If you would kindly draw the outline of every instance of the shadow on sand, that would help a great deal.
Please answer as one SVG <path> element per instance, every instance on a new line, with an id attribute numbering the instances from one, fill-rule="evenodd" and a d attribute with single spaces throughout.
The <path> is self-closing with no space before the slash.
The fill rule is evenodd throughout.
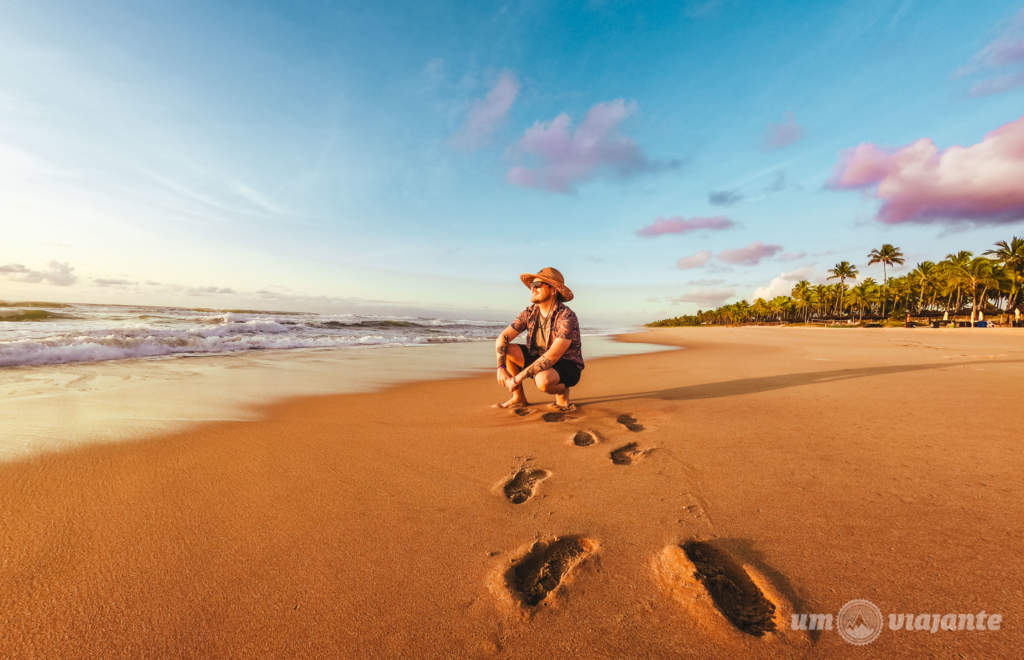
<path id="1" fill-rule="evenodd" d="M 754 540 L 743 538 L 715 539 L 714 543 L 726 550 L 733 556 L 744 562 L 752 565 L 760 571 L 791 604 L 795 613 L 825 611 L 820 607 L 812 607 L 808 601 L 801 597 L 787 576 L 772 565 L 765 556 L 756 546 Z M 809 630 L 808 635 L 814 644 L 821 638 L 822 630 Z M 783 624 L 789 625 L 788 621 Z"/>
<path id="2" fill-rule="evenodd" d="M 739 379 L 627 394 L 583 398 L 575 401 L 579 405 L 602 403 L 644 398 L 668 400 L 685 400 L 715 398 L 742 395 L 787 388 L 893 374 L 961 366 L 1021 363 L 1024 359 L 984 360 L 965 362 L 948 362 L 903 365 L 895 365 L 797 373 Z"/>

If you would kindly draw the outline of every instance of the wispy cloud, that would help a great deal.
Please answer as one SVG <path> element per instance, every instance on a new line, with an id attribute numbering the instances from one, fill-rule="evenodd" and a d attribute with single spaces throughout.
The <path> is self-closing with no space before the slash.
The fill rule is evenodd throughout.
<path id="1" fill-rule="evenodd" d="M 113 278 L 94 278 L 93 283 L 98 286 L 103 287 L 123 288 L 126 287 L 138 285 L 138 282 L 129 280 Z"/>
<path id="2" fill-rule="evenodd" d="M 0 275 L 12 280 L 29 283 L 46 283 L 58 286 L 69 286 L 74 284 L 78 278 L 73 272 L 75 268 L 66 262 L 59 262 L 54 260 L 49 262 L 47 270 L 33 270 L 21 264 L 9 264 L 0 266 Z"/>
<path id="3" fill-rule="evenodd" d="M 970 62 L 954 71 L 954 76 L 959 77 L 999 73 L 994 77 L 972 83 L 969 92 L 970 96 L 986 96 L 1007 91 L 1024 85 L 1024 72 L 1021 68 L 1024 64 L 1024 9 L 1021 9 L 1017 14 L 1002 25 L 996 37 L 971 58 Z"/>
<path id="4" fill-rule="evenodd" d="M 684 4 L 684 14 L 689 18 L 703 18 L 714 14 L 725 4 L 725 0 L 687 0 Z"/>
<path id="5" fill-rule="evenodd" d="M 253 206 L 258 210 L 269 215 L 290 215 L 289 211 L 273 200 L 265 193 L 238 181 L 234 181 L 229 184 L 229 189 L 236 195 Z"/>
<path id="6" fill-rule="evenodd" d="M 514 73 L 506 71 L 501 74 L 495 84 L 485 97 L 474 102 L 469 111 L 464 124 L 452 138 L 452 143 L 461 149 L 472 150 L 478 149 L 488 144 L 493 133 L 505 118 L 520 90 L 520 84 Z"/>
<path id="7" fill-rule="evenodd" d="M 233 294 L 237 293 L 234 289 L 226 287 L 210 286 L 204 286 L 200 287 L 190 287 L 186 289 L 186 294 L 196 296 L 203 295 L 216 295 Z"/>
<path id="8" fill-rule="evenodd" d="M 997 224 L 1024 220 L 1024 116 L 1017 120 L 1004 125 L 987 134 L 981 142 L 967 147 L 955 146 L 942 150 L 929 138 L 922 138 L 903 148 L 887 149 L 868 142 L 842 154 L 829 186 L 841 189 L 875 187 L 875 196 L 883 201 L 875 218 L 885 224 L 918 223 L 958 223 Z"/>
<path id="9" fill-rule="evenodd" d="M 734 190 L 720 190 L 708 192 L 708 200 L 712 205 L 723 206 L 729 206 L 738 203 L 744 199 L 744 195 Z"/>
<path id="10" fill-rule="evenodd" d="M 993 78 L 977 82 L 972 85 L 968 93 L 973 97 L 979 97 L 997 94 L 1019 87 L 1024 86 L 1024 71 L 1019 73 L 1000 76 Z"/>
<path id="11" fill-rule="evenodd" d="M 559 193 L 572 193 L 578 184 L 605 172 L 624 177 L 678 167 L 679 161 L 660 162 L 649 159 L 634 140 L 619 134 L 619 125 L 638 110 L 635 101 L 616 100 L 595 104 L 587 113 L 582 123 L 573 130 L 569 115 L 562 113 L 549 122 L 537 122 L 525 132 L 509 151 L 512 158 L 532 157 L 539 161 L 536 166 L 515 166 L 507 171 L 506 180 L 513 185 L 546 190 Z"/>
<path id="12" fill-rule="evenodd" d="M 766 244 L 759 241 L 755 241 L 744 247 L 720 251 L 717 257 L 722 262 L 738 265 L 755 265 L 764 259 L 773 256 L 783 250 L 782 245 Z"/>
<path id="13" fill-rule="evenodd" d="M 677 262 L 677 267 L 684 270 L 698 268 L 707 264 L 710 260 L 712 256 L 711 252 L 706 250 L 702 250 L 692 255 L 680 258 Z"/>
<path id="14" fill-rule="evenodd" d="M 782 123 L 772 123 L 768 125 L 762 143 L 763 148 L 771 150 L 779 149 L 787 146 L 801 139 L 804 134 L 804 129 L 796 123 L 791 112 Z"/>
<path id="15" fill-rule="evenodd" d="M 694 303 L 703 306 L 716 307 L 722 305 L 729 299 L 735 296 L 735 290 L 728 288 L 699 288 L 686 291 L 685 293 L 672 299 L 672 303 Z"/>
<path id="16" fill-rule="evenodd" d="M 736 226 L 733 221 L 723 216 L 709 217 L 696 217 L 687 219 L 680 216 L 669 218 L 657 218 L 652 224 L 642 228 L 635 233 L 644 237 L 655 237 L 670 234 L 681 234 L 701 230 L 724 230 Z"/>
<path id="17" fill-rule="evenodd" d="M 444 80 L 444 62 L 443 58 L 436 57 L 429 60 L 424 66 L 423 75 L 428 87 L 433 88 L 440 87 Z"/>
<path id="18" fill-rule="evenodd" d="M 801 259 L 807 256 L 807 252 L 784 252 L 778 256 L 777 261 L 793 261 Z"/>
<path id="19" fill-rule="evenodd" d="M 746 181 L 731 188 L 725 188 L 711 191 L 708 195 L 708 200 L 710 204 L 718 206 L 730 206 L 748 199 L 753 200 L 764 198 L 765 196 L 783 191 L 787 186 L 787 180 L 786 171 L 779 169 L 769 168 L 750 178 Z"/>

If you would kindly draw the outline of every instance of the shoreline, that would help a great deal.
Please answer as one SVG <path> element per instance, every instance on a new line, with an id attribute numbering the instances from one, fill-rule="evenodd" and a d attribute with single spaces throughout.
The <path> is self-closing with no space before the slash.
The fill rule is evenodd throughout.
<path id="1" fill-rule="evenodd" d="M 990 612 L 1004 617 L 1001 631 L 928 634 L 885 630 L 870 649 L 878 655 L 1007 655 L 1024 643 L 1024 598 L 1004 574 L 1019 571 L 1022 532 L 1005 521 L 1024 518 L 1023 459 L 1014 435 L 950 432 L 950 419 L 1000 420 L 1021 396 L 1024 344 L 990 332 L 928 341 L 910 331 L 846 334 L 735 328 L 715 331 L 664 329 L 621 338 L 675 342 L 688 348 L 590 361 L 574 397 L 579 413 L 549 421 L 543 399 L 528 385 L 533 411 L 525 416 L 488 408 L 500 392 L 490 374 L 400 384 L 372 393 L 301 397 L 272 404 L 261 420 L 216 422 L 141 442 L 92 445 L 0 465 L 0 503 L 7 512 L 0 568 L 0 655 L 83 657 L 101 655 L 453 655 L 500 657 L 583 654 L 730 657 L 855 657 L 863 650 L 846 644 L 834 630 L 812 635 L 771 632 L 760 637 L 738 631 L 690 583 L 680 545 L 699 538 L 736 560 L 782 614 L 837 611 L 850 599 L 868 598 L 884 612 Z M 508 573 L 533 547 L 572 538 L 581 555 L 540 605 L 525 607 L 510 584 Z M 505 488 L 521 469 L 535 475 L 521 504 L 510 499 Z M 580 431 L 593 435 L 591 446 L 574 442 Z"/>
<path id="2" fill-rule="evenodd" d="M 263 418 L 265 406 L 291 398 L 377 391 L 399 383 L 438 380 L 481 373 L 493 359 L 489 341 L 443 343 L 418 346 L 375 346 L 336 348 L 265 350 L 213 355 L 166 356 L 50 365 L 28 365 L 0 369 L 0 463 L 89 443 L 127 442 L 183 431 L 192 425 L 220 421 L 254 421 Z M 613 335 L 589 335 L 584 338 L 587 359 L 668 350 L 662 345 L 634 346 L 616 342 Z"/>

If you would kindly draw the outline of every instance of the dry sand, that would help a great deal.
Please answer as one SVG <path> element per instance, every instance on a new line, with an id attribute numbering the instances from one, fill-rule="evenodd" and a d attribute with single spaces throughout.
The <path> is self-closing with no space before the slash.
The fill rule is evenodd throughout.
<path id="1" fill-rule="evenodd" d="M 548 422 L 536 390 L 530 415 L 487 408 L 502 395 L 491 375 L 394 386 L 382 392 L 293 399 L 267 408 L 263 420 L 219 422 L 155 439 L 78 448 L 0 465 L 0 657 L 233 656 L 682 656 L 1013 656 L 1024 646 L 1022 566 L 1024 487 L 1019 408 L 1024 388 L 1024 333 L 1009 330 L 698 328 L 653 331 L 642 340 L 683 345 L 688 350 L 592 360 L 574 394 L 580 410 L 569 419 Z M 789 630 L 790 611 L 832 613 L 853 598 L 870 599 L 885 614 L 987 612 L 1004 616 L 1000 631 L 884 631 L 868 648 L 849 645 L 833 630 L 810 635 Z M 775 606 L 776 631 L 757 636 L 741 632 L 722 616 L 693 574 L 710 562 Z M 712 548 L 697 558 L 679 547 L 695 538 Z"/>

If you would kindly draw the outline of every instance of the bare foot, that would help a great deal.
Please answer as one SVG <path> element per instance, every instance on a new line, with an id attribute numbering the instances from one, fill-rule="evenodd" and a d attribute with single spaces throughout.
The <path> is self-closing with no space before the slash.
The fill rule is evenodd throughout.
<path id="1" fill-rule="evenodd" d="M 493 407 L 506 409 L 529 405 L 524 397 L 514 396 L 504 402 L 494 404 Z"/>
<path id="2" fill-rule="evenodd" d="M 555 395 L 555 406 L 561 409 L 567 409 L 572 405 L 569 400 L 569 388 L 567 388 L 561 393 Z"/>

